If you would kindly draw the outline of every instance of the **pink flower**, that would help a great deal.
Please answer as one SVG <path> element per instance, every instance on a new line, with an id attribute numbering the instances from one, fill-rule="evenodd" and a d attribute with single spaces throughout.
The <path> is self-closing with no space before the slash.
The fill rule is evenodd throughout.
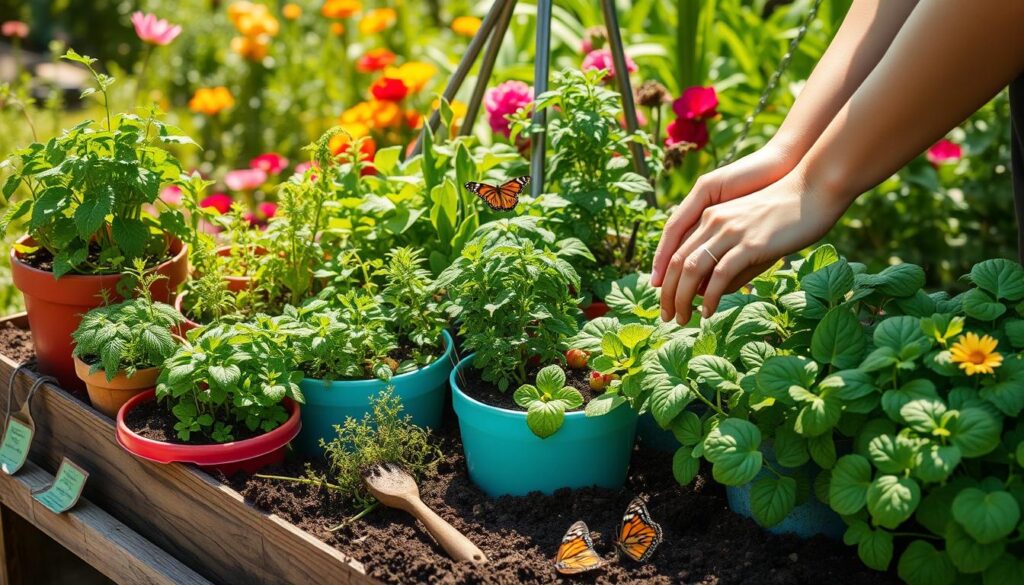
<path id="1" fill-rule="evenodd" d="M 947 139 L 941 139 L 926 151 L 926 158 L 936 168 L 943 164 L 956 162 L 962 158 L 963 154 L 963 150 L 960 145 Z"/>
<path id="2" fill-rule="evenodd" d="M 584 56 L 581 68 L 583 70 L 603 70 L 607 72 L 606 80 L 614 79 L 616 73 L 610 49 L 606 48 L 592 50 Z M 626 55 L 627 69 L 629 73 L 635 72 L 638 68 L 635 62 Z"/>
<path id="3" fill-rule="evenodd" d="M 485 106 L 488 117 L 488 122 L 493 132 L 502 134 L 506 137 L 510 137 L 510 121 L 506 118 L 530 104 L 533 99 L 533 88 L 522 81 L 510 80 L 488 90 L 485 95 Z"/>
<path id="4" fill-rule="evenodd" d="M 200 208 L 212 208 L 221 214 L 227 213 L 230 209 L 232 204 L 232 199 L 228 194 L 222 193 L 215 193 L 203 199 L 200 203 Z"/>
<path id="5" fill-rule="evenodd" d="M 164 187 L 161 191 L 159 197 L 161 200 L 169 205 L 174 206 L 180 204 L 182 197 L 182 190 L 176 185 L 171 185 Z"/>
<path id="6" fill-rule="evenodd" d="M 224 181 L 228 188 L 234 191 L 250 190 L 258 188 L 266 182 L 268 177 L 267 172 L 260 168 L 252 168 L 229 171 L 224 177 Z"/>
<path id="7" fill-rule="evenodd" d="M 0 33 L 3 36 L 13 38 L 23 39 L 27 37 L 29 33 L 29 27 L 25 22 L 14 20 L 3 22 L 0 26 Z"/>
<path id="8" fill-rule="evenodd" d="M 257 210 L 257 217 L 267 220 L 275 216 L 278 207 L 276 203 L 270 202 L 263 202 L 258 205 Z"/>
<path id="9" fill-rule="evenodd" d="M 271 152 L 260 155 L 254 158 L 250 162 L 250 169 L 259 169 L 270 175 L 278 175 L 289 166 L 289 160 L 281 155 L 276 153 Z"/>
<path id="10" fill-rule="evenodd" d="M 705 120 L 715 117 L 717 113 L 718 100 L 715 88 L 709 87 L 694 86 L 686 89 L 681 96 L 672 103 L 673 110 L 678 117 L 689 120 Z"/>
<path id="11" fill-rule="evenodd" d="M 706 122 L 702 120 L 691 120 L 683 118 L 678 118 L 667 126 L 668 137 L 665 143 L 669 146 L 680 143 L 691 143 L 695 144 L 697 149 L 703 148 L 709 142 L 709 136 Z"/>
<path id="12" fill-rule="evenodd" d="M 135 11 L 131 16 L 131 21 L 135 29 L 136 34 L 143 41 L 155 45 L 164 46 L 169 44 L 181 33 L 182 29 L 179 25 L 174 25 L 163 19 L 159 19 L 153 14 L 149 13 L 145 14 L 139 11 Z"/>

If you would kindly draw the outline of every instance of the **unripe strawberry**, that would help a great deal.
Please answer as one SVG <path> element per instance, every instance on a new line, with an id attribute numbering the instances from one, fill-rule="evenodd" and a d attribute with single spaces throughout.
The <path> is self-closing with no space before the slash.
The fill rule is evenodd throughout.
<path id="1" fill-rule="evenodd" d="M 589 359 L 589 353 L 580 349 L 571 349 L 567 351 L 565 355 L 568 366 L 573 369 L 582 369 L 587 366 Z"/>
<path id="2" fill-rule="evenodd" d="M 607 377 L 599 372 L 595 371 L 591 371 L 588 381 L 590 388 L 596 391 L 600 391 L 604 390 L 607 384 Z"/>
<path id="3" fill-rule="evenodd" d="M 392 371 L 393 373 L 397 373 L 399 366 L 399 362 L 393 358 L 387 357 L 383 361 Z"/>

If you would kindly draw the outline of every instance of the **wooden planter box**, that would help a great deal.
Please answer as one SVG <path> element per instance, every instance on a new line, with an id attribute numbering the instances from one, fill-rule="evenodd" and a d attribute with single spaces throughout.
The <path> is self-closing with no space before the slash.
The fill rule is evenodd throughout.
<path id="1" fill-rule="evenodd" d="M 262 512 L 246 504 L 240 494 L 194 467 L 180 464 L 163 465 L 137 459 L 116 442 L 114 421 L 87 406 L 56 385 L 44 384 L 36 391 L 31 408 L 36 430 L 29 460 L 53 474 L 65 455 L 90 473 L 84 497 L 205 578 L 223 585 L 338 584 L 379 583 L 367 576 L 362 564 L 277 516 Z M 33 372 L 21 370 L 13 385 L 14 404 L 19 407 L 38 376 Z M 7 385 L 18 364 L 0 354 L 0 385 Z M 21 328 L 28 328 L 24 313 L 2 319 Z"/>

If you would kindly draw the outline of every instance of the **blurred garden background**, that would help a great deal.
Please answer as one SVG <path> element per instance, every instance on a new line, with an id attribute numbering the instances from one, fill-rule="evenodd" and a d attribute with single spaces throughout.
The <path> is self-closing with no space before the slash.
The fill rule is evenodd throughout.
<path id="1" fill-rule="evenodd" d="M 155 104 L 203 149 L 181 148 L 183 165 L 213 181 L 203 205 L 225 210 L 233 203 L 246 205 L 251 223 L 262 226 L 275 212 L 274 187 L 308 164 L 301 147 L 339 123 L 348 133 L 336 137 L 339 152 L 351 138 L 371 137 L 362 147 L 369 150 L 412 144 L 491 3 L 466 0 L 255 0 L 0 0 L 0 156 L 49 138 L 83 120 L 103 117 L 103 106 L 95 97 L 79 98 L 88 81 L 85 70 L 58 58 L 69 48 L 97 59 L 96 67 L 116 79 L 110 93 L 111 106 L 122 112 Z M 658 179 L 658 202 L 665 210 L 685 196 L 697 176 L 715 167 L 730 149 L 813 4 L 813 0 L 619 0 L 618 6 L 634 90 L 654 80 L 667 89 L 667 97 L 649 94 L 640 109 L 642 126 L 662 144 L 684 141 L 697 145 Z M 984 258 L 1017 256 L 1009 170 L 1009 108 L 1005 92 L 905 168 L 860 199 L 825 239 L 873 270 L 900 261 L 923 265 L 931 288 L 957 289 L 959 277 Z M 532 101 L 536 4 L 521 0 L 498 59 L 487 100 L 472 134 L 483 145 L 512 141 L 506 116 Z M 823 0 L 802 42 L 738 152 L 755 150 L 773 134 L 842 20 L 850 0 Z M 599 4 L 591 0 L 556 0 L 554 9 L 552 70 L 607 68 L 609 61 Z M 0 304 L 5 314 L 17 310 L 21 299 L 10 284 L 6 251 L 22 229 L 16 223 L 7 228 L 0 279 Z M 718 105 L 680 124 L 678 100 L 688 88 L 698 88 Z M 475 70 L 451 108 L 457 126 L 474 80 Z M 0 168 L 0 184 L 10 170 Z"/>

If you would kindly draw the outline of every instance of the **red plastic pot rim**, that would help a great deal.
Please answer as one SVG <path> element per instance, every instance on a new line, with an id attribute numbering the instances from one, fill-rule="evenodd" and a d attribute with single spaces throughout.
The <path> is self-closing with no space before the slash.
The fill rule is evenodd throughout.
<path id="1" fill-rule="evenodd" d="M 276 429 L 253 438 L 229 443 L 205 445 L 189 445 L 168 443 L 145 438 L 130 430 L 124 422 L 125 414 L 142 403 L 155 400 L 155 390 L 150 390 L 134 397 L 124 404 L 117 413 L 116 422 L 116 436 L 119 444 L 132 454 L 143 459 L 163 464 L 172 463 L 191 463 L 202 466 L 215 466 L 241 462 L 266 455 L 288 444 L 301 430 L 300 406 L 289 398 L 285 398 L 284 405 L 291 411 L 288 420 Z"/>

